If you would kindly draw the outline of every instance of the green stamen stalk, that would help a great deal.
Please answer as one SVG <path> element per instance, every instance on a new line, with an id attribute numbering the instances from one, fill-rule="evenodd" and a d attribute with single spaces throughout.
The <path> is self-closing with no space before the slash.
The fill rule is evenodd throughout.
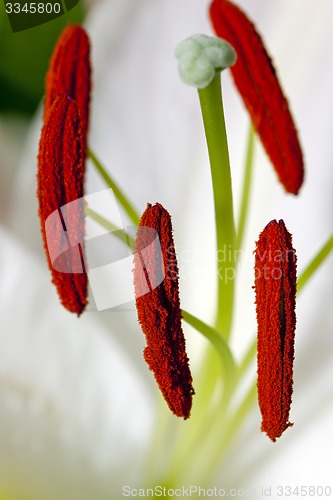
<path id="1" fill-rule="evenodd" d="M 139 223 L 140 218 L 138 214 L 126 195 L 125 195 L 121 189 L 111 176 L 106 170 L 102 164 L 96 156 L 91 149 L 88 149 L 88 154 L 93 163 L 94 166 L 105 182 L 107 186 L 111 188 L 116 198 L 127 214 L 130 219 L 136 227 Z"/>
<path id="2" fill-rule="evenodd" d="M 216 327 L 227 339 L 230 335 L 233 307 L 235 268 L 234 256 L 235 242 L 235 232 L 233 210 L 233 201 L 229 157 L 224 116 L 220 78 L 219 73 L 208 86 L 202 89 L 198 89 L 208 148 L 211 170 L 215 210 L 218 277 L 218 291 Z"/>

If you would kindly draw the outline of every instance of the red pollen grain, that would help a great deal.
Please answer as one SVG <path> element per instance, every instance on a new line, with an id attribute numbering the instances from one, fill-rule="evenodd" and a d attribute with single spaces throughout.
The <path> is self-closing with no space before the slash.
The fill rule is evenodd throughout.
<path id="1" fill-rule="evenodd" d="M 194 391 L 192 385 L 192 378 L 189 366 L 189 361 L 186 353 L 185 338 L 182 330 L 178 283 L 178 268 L 172 233 L 171 216 L 159 203 L 153 206 L 148 204 L 146 209 L 141 218 L 136 238 L 134 265 L 134 281 L 138 319 L 146 338 L 147 345 L 144 351 L 144 357 L 149 367 L 153 372 L 157 383 L 171 411 L 176 415 L 185 419 L 189 418 Z"/>
<path id="2" fill-rule="evenodd" d="M 64 29 L 60 36 L 53 52 L 46 78 L 45 103 L 45 116 L 56 98 L 61 94 L 66 94 L 76 101 L 81 117 L 81 124 L 82 134 L 84 141 L 84 152 L 86 149 L 86 139 L 88 130 L 91 83 L 90 42 L 87 34 L 82 26 L 78 25 L 70 25 Z"/>
<path id="3" fill-rule="evenodd" d="M 293 388 L 293 375 L 294 345 L 296 321 L 295 309 L 296 303 L 296 255 L 292 245 L 292 238 L 285 226 L 283 220 L 277 221 L 273 220 L 268 224 L 260 235 L 255 249 L 255 285 L 257 324 L 257 355 L 258 377 L 257 384 L 259 405 L 262 417 L 262 423 L 261 430 L 266 433 L 273 442 L 290 426 L 289 417 Z"/>
<path id="4" fill-rule="evenodd" d="M 67 96 L 59 96 L 54 102 L 49 111 L 41 133 L 38 156 L 37 193 L 42 235 L 49 265 L 52 275 L 52 280 L 56 287 L 62 304 L 70 311 L 79 315 L 83 312 L 87 303 L 87 275 L 84 268 L 84 205 L 83 198 L 84 170 L 83 139 L 78 109 L 75 101 Z M 51 248 L 55 255 L 59 255 L 61 272 L 50 257 Z M 55 212 L 55 217 L 47 233 L 45 223 L 49 216 Z M 77 202 L 66 208 L 60 208 L 72 202 Z"/>
<path id="5" fill-rule="evenodd" d="M 216 34 L 230 43 L 237 52 L 237 61 L 230 69 L 236 86 L 251 117 L 254 126 L 274 166 L 279 179 L 287 192 L 297 194 L 303 182 L 304 174 L 303 156 L 297 133 L 289 107 L 278 80 L 274 67 L 261 39 L 254 26 L 241 9 L 228 0 L 213 0 L 210 9 L 210 17 Z"/>

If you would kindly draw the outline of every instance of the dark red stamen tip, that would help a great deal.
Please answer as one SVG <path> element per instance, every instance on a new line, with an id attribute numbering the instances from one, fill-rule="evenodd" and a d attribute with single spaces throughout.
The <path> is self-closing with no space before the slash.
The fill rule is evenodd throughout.
<path id="1" fill-rule="evenodd" d="M 83 27 L 79 25 L 70 25 L 64 29 L 58 40 L 53 52 L 46 78 L 45 105 L 45 116 L 56 98 L 61 94 L 66 94 L 71 98 L 75 100 L 78 106 L 81 117 L 81 124 L 82 134 L 84 141 L 84 152 L 86 147 L 86 138 L 88 129 L 91 82 L 90 47 L 90 42 L 87 34 Z"/>
<path id="2" fill-rule="evenodd" d="M 148 205 L 141 218 L 136 239 L 136 251 L 134 261 L 134 280 L 136 296 L 136 303 L 139 321 L 146 337 L 147 345 L 144 352 L 144 358 L 153 372 L 158 385 L 169 407 L 174 414 L 187 419 L 190 415 L 193 394 L 192 379 L 186 352 L 184 335 L 182 331 L 178 284 L 178 269 L 172 233 L 171 216 L 159 203 L 153 206 Z"/>
<path id="3" fill-rule="evenodd" d="M 280 181 L 287 192 L 297 194 L 303 182 L 304 174 L 303 156 L 297 133 L 289 107 L 278 80 L 274 67 L 261 39 L 254 26 L 242 10 L 228 0 L 213 0 L 210 9 L 210 16 L 215 31 L 218 36 L 225 39 L 233 46 L 237 53 L 237 61 L 230 69 L 236 86 L 251 117 L 254 126 L 274 166 Z"/>
<path id="4" fill-rule="evenodd" d="M 256 306 L 258 330 L 257 335 L 258 343 L 257 347 L 258 377 L 258 401 L 262 416 L 262 429 L 273 442 L 290 426 L 289 417 L 293 388 L 294 341 L 296 322 L 295 308 L 296 302 L 296 258 L 295 251 L 292 246 L 292 238 L 281 219 L 279 222 L 273 220 L 266 227 L 260 235 L 256 246 L 255 257 L 255 282 Z"/>
<path id="5" fill-rule="evenodd" d="M 83 152 L 84 144 L 81 128 L 81 123 L 76 102 L 65 95 L 56 98 L 47 115 L 45 123 L 42 129 L 39 146 L 37 179 L 38 187 L 39 214 L 41 223 L 41 230 L 49 266 L 52 274 L 52 279 L 57 289 L 62 304 L 70 311 L 81 315 L 87 303 L 87 275 L 83 265 L 84 219 L 83 185 L 84 181 L 84 156 Z M 56 214 L 47 230 L 45 224 L 51 214 Z M 61 261 L 56 265 L 51 260 L 51 254 L 58 256 Z"/>

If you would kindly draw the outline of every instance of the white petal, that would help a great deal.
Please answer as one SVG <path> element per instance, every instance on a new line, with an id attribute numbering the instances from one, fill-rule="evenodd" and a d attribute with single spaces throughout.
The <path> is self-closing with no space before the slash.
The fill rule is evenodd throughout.
<path id="1" fill-rule="evenodd" d="M 152 425 L 151 416 L 153 412 L 147 388 L 138 370 L 118 344 L 114 335 L 124 335 L 124 325 L 120 319 L 114 322 L 113 336 L 95 320 L 96 313 L 88 313 L 79 319 L 60 308 L 47 271 L 6 232 L 1 231 L 0 246 L 1 279 L 0 298 L 1 307 L 0 360 L 0 489 L 36 498 L 91 498 L 95 496 L 107 499 L 112 491 L 120 488 L 125 480 L 134 480 L 140 470 L 138 462 L 149 440 Z"/>

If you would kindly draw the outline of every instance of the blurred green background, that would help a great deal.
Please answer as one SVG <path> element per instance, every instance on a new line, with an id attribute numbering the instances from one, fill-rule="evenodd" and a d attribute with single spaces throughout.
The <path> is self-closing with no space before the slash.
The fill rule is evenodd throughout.
<path id="1" fill-rule="evenodd" d="M 1 0 L 0 7 L 0 114 L 17 114 L 29 116 L 34 112 L 44 92 L 44 80 L 51 54 L 59 34 L 69 22 L 82 22 L 85 12 L 84 4 L 82 0 L 71 10 L 60 17 L 42 25 L 18 32 L 13 33 L 5 9 L 5 2 Z"/>

